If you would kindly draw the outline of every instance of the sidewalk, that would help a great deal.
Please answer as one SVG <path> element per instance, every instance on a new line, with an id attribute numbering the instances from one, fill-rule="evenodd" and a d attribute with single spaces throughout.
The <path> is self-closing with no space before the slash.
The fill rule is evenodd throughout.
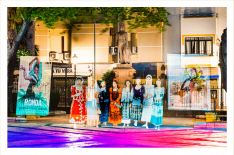
<path id="1" fill-rule="evenodd" d="M 33 120 L 26 120 L 25 124 L 26 123 L 30 123 L 49 124 L 69 124 L 69 116 L 67 113 L 66 115 L 48 116 L 44 117 L 40 117 Z M 180 118 L 168 117 L 164 117 L 163 120 L 163 124 L 166 125 L 184 126 L 193 126 L 194 124 L 194 118 Z M 18 121 L 16 121 L 16 117 L 8 117 L 8 124 L 17 123 L 21 123 Z M 24 121 L 20 122 L 23 123 L 23 122 Z"/>
<path id="2" fill-rule="evenodd" d="M 163 124 L 160 129 L 167 130 L 171 130 L 190 129 L 194 129 L 217 130 L 226 132 L 227 130 L 227 124 L 222 122 L 216 123 L 206 123 L 204 119 L 196 119 L 196 122 L 194 118 L 164 117 L 163 120 Z M 61 128 L 72 129 L 74 128 L 74 124 L 69 123 L 69 116 L 68 114 L 64 114 L 62 115 L 50 116 L 42 117 L 38 117 L 34 119 L 28 120 L 24 119 L 23 117 L 21 121 L 15 119 L 19 119 L 15 117 L 9 117 L 8 120 L 8 127 L 30 127 L 28 128 L 35 127 L 56 127 Z M 121 124 L 117 127 L 113 127 L 110 123 L 107 126 L 99 128 L 85 126 L 81 125 L 77 125 L 78 130 L 79 129 L 86 130 L 105 131 L 112 131 L 116 130 L 121 129 L 123 128 Z M 139 122 L 137 127 L 133 126 L 133 124 L 131 124 L 125 129 L 140 129 L 144 130 L 144 127 L 141 126 L 145 123 L 143 122 Z M 149 125 L 149 129 L 153 129 L 154 131 L 154 125 L 150 124 Z"/>

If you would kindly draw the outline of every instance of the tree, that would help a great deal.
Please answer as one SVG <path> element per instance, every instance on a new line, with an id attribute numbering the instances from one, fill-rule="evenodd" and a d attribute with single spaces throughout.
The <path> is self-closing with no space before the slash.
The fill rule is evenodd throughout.
<path id="1" fill-rule="evenodd" d="M 72 40 L 72 31 L 74 28 L 79 29 L 79 24 L 86 23 L 102 23 L 107 25 L 108 26 L 110 25 L 116 29 L 116 27 L 119 23 L 120 22 L 126 21 L 129 25 L 129 29 L 131 30 L 135 29 L 139 27 L 143 27 L 145 28 L 149 26 L 156 26 L 160 31 L 164 31 L 166 26 L 170 25 L 167 17 L 169 14 L 166 10 L 165 8 L 159 8 L 155 7 L 145 8 L 137 7 L 139 8 L 123 7 L 113 7 L 109 8 L 105 7 L 102 7 L 98 8 L 62 8 L 64 9 L 60 19 L 64 24 L 68 31 L 68 50 L 70 53 L 71 49 L 72 45 L 71 46 Z M 105 29 L 103 29 L 103 32 L 107 31 L 108 27 Z"/>
<path id="2" fill-rule="evenodd" d="M 97 14 L 97 9 L 95 8 L 86 8 L 83 7 L 79 8 L 63 8 L 63 13 L 60 17 L 60 20 L 64 25 L 67 28 L 68 32 L 68 51 L 71 52 L 72 46 L 72 33 L 73 29 L 79 29 L 79 24 L 86 23 L 93 23 L 96 18 Z"/>
<path id="3" fill-rule="evenodd" d="M 53 28 L 57 21 L 63 22 L 68 30 L 68 50 L 71 51 L 71 40 L 71 36 L 73 28 L 79 28 L 79 24 L 84 23 L 103 23 L 107 25 L 115 26 L 120 22 L 126 21 L 129 25 L 129 29 L 135 29 L 141 27 L 155 26 L 161 30 L 159 31 L 164 31 L 165 27 L 169 25 L 168 18 L 167 19 L 168 13 L 164 8 L 150 7 L 145 8 L 141 7 L 137 7 L 133 8 L 129 7 L 113 7 L 109 8 L 105 7 L 95 8 L 88 7 L 87 9 L 82 7 L 78 8 L 70 7 L 72 8 L 65 8 L 57 7 L 59 8 L 25 7 L 19 7 L 15 8 L 8 8 L 8 73 L 8 95 L 9 95 L 13 81 L 13 74 L 16 57 L 17 50 L 23 45 L 29 52 L 30 50 L 31 55 L 35 55 L 35 46 L 34 42 L 35 34 L 35 21 L 43 21 L 45 25 L 49 28 Z M 104 29 L 104 31 L 108 29 Z"/>
<path id="4" fill-rule="evenodd" d="M 71 39 L 71 35 L 72 29 L 76 24 L 85 23 L 92 23 L 96 22 L 99 23 L 112 24 L 114 27 L 117 23 L 125 21 L 129 24 L 129 29 L 135 29 L 139 27 L 143 27 L 154 26 L 158 27 L 161 31 L 165 31 L 165 26 L 169 26 L 168 17 L 167 19 L 168 13 L 165 8 L 151 7 L 132 7 L 117 7 L 109 8 L 105 7 L 95 8 L 38 8 L 22 7 L 20 8 L 9 8 L 8 14 L 8 18 L 11 18 L 14 13 L 16 20 L 21 21 L 20 28 L 17 34 L 9 43 L 8 48 L 8 64 L 10 59 L 16 52 L 19 48 L 20 44 L 24 38 L 28 39 L 26 43 L 27 48 L 32 51 L 32 55 L 35 47 L 30 44 L 33 44 L 34 36 L 34 22 L 37 20 L 43 21 L 47 27 L 52 28 L 56 22 L 60 21 L 64 22 L 64 24 L 68 29 L 70 35 L 69 40 Z M 71 44 L 69 44 L 69 50 L 71 50 Z M 10 31 L 10 29 L 7 30 Z"/>
<path id="5" fill-rule="evenodd" d="M 14 111 L 15 103 L 14 99 L 17 96 L 13 97 L 11 97 L 15 95 L 12 91 L 13 86 L 14 74 L 13 76 L 14 69 L 19 67 L 16 60 L 16 54 L 19 48 L 23 46 L 28 51 L 32 54 L 29 55 L 35 55 L 35 46 L 34 42 L 35 34 L 34 24 L 36 20 L 42 20 L 48 27 L 52 27 L 60 18 L 60 15 L 63 14 L 62 9 L 50 8 L 8 8 L 8 46 L 7 44 L 8 50 L 8 107 L 9 113 L 15 112 Z"/>
<path id="6" fill-rule="evenodd" d="M 32 52 L 32 55 L 35 55 L 34 50 L 35 50 L 34 41 L 35 34 L 34 23 L 37 20 L 42 20 L 48 27 L 52 27 L 59 19 L 61 14 L 62 14 L 61 9 L 51 8 L 9 8 L 8 13 L 8 18 L 11 18 L 12 23 L 16 23 L 12 25 L 15 25 L 15 30 L 13 29 L 8 29 L 8 32 L 14 30 L 14 34 L 16 31 L 16 35 L 12 38 L 7 38 L 11 40 L 8 43 L 8 64 L 10 63 L 11 58 L 15 55 L 21 44 L 23 39 L 27 38 L 26 39 L 25 43 L 27 48 Z M 17 25 L 18 23 L 18 28 L 19 30 L 17 31 Z M 15 15 L 13 19 L 12 15 Z"/>
<path id="7" fill-rule="evenodd" d="M 108 24 L 112 24 L 114 26 L 120 22 L 124 22 L 125 20 L 128 24 L 130 30 L 135 29 L 141 27 L 146 28 L 149 26 L 155 26 L 161 30 L 162 31 L 164 31 L 166 26 L 169 26 L 168 16 L 169 14 L 165 8 L 153 7 L 116 7 L 112 8 L 98 8 L 98 12 L 99 11 L 101 15 L 100 22 Z"/>
<path id="8" fill-rule="evenodd" d="M 115 72 L 112 70 L 108 70 L 107 72 L 103 74 L 102 79 L 102 80 L 106 82 L 106 85 L 108 91 L 111 86 L 112 88 L 112 84 L 114 77 L 115 79 Z"/>
<path id="9" fill-rule="evenodd" d="M 25 8 L 22 7 L 18 8 L 9 8 L 8 11 L 8 18 L 13 24 L 8 24 L 10 25 L 14 25 L 13 29 L 8 27 L 8 32 L 14 31 L 13 32 L 14 36 L 8 34 L 8 63 L 10 63 L 10 59 L 15 55 L 20 46 L 20 45 L 24 39 L 26 39 L 25 43 L 28 50 L 32 51 L 32 55 L 34 55 L 34 44 L 35 30 L 34 25 L 35 27 L 35 21 L 43 21 L 45 25 L 49 28 L 53 28 L 56 22 L 61 21 L 63 22 L 70 32 L 71 35 L 71 31 L 75 24 L 80 23 L 85 23 L 90 22 L 90 19 L 94 18 L 96 14 L 92 13 L 96 10 L 95 9 L 89 8 L 90 9 L 84 8 L 30 8 Z M 18 32 L 16 25 L 18 25 Z M 69 47 L 71 50 L 71 45 Z"/>

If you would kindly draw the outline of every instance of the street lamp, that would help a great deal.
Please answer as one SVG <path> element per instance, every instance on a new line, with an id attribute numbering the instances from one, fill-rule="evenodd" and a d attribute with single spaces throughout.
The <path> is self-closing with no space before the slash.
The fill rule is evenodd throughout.
<path id="1" fill-rule="evenodd" d="M 76 60 L 75 61 L 74 71 L 75 69 L 74 74 L 75 79 L 76 77 L 76 61 L 78 58 L 76 54 L 74 54 L 72 58 Z"/>
<path id="2" fill-rule="evenodd" d="M 93 76 L 93 80 L 96 81 L 96 21 L 94 21 L 93 25 L 94 35 L 93 33 L 94 37 L 93 35 L 94 39 L 93 41 L 94 43 L 94 63 L 93 74 L 94 72 Z"/>

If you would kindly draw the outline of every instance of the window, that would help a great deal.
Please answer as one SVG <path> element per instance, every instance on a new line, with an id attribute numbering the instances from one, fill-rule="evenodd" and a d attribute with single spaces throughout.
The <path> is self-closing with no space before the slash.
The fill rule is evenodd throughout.
<path id="1" fill-rule="evenodd" d="M 193 54 L 208 55 L 212 56 L 213 54 L 213 37 L 185 37 L 185 54 Z"/>
<path id="2" fill-rule="evenodd" d="M 215 12 L 213 8 L 209 7 L 201 7 L 203 8 L 197 7 L 187 7 L 189 8 L 185 8 L 184 11 L 183 17 L 185 18 L 196 17 L 212 17 L 216 14 L 213 12 Z"/>

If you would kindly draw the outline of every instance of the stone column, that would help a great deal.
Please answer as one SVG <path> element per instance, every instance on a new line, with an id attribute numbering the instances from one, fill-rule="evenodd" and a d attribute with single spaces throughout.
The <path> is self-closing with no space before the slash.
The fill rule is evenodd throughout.
<path id="1" fill-rule="evenodd" d="M 117 68 L 116 66 L 113 70 L 115 72 L 116 78 L 118 82 L 120 87 L 123 88 L 124 84 L 124 83 L 126 80 L 130 80 L 132 81 L 134 74 L 135 72 L 136 74 L 136 70 L 134 68 L 133 69 L 131 64 L 117 64 Z"/>

